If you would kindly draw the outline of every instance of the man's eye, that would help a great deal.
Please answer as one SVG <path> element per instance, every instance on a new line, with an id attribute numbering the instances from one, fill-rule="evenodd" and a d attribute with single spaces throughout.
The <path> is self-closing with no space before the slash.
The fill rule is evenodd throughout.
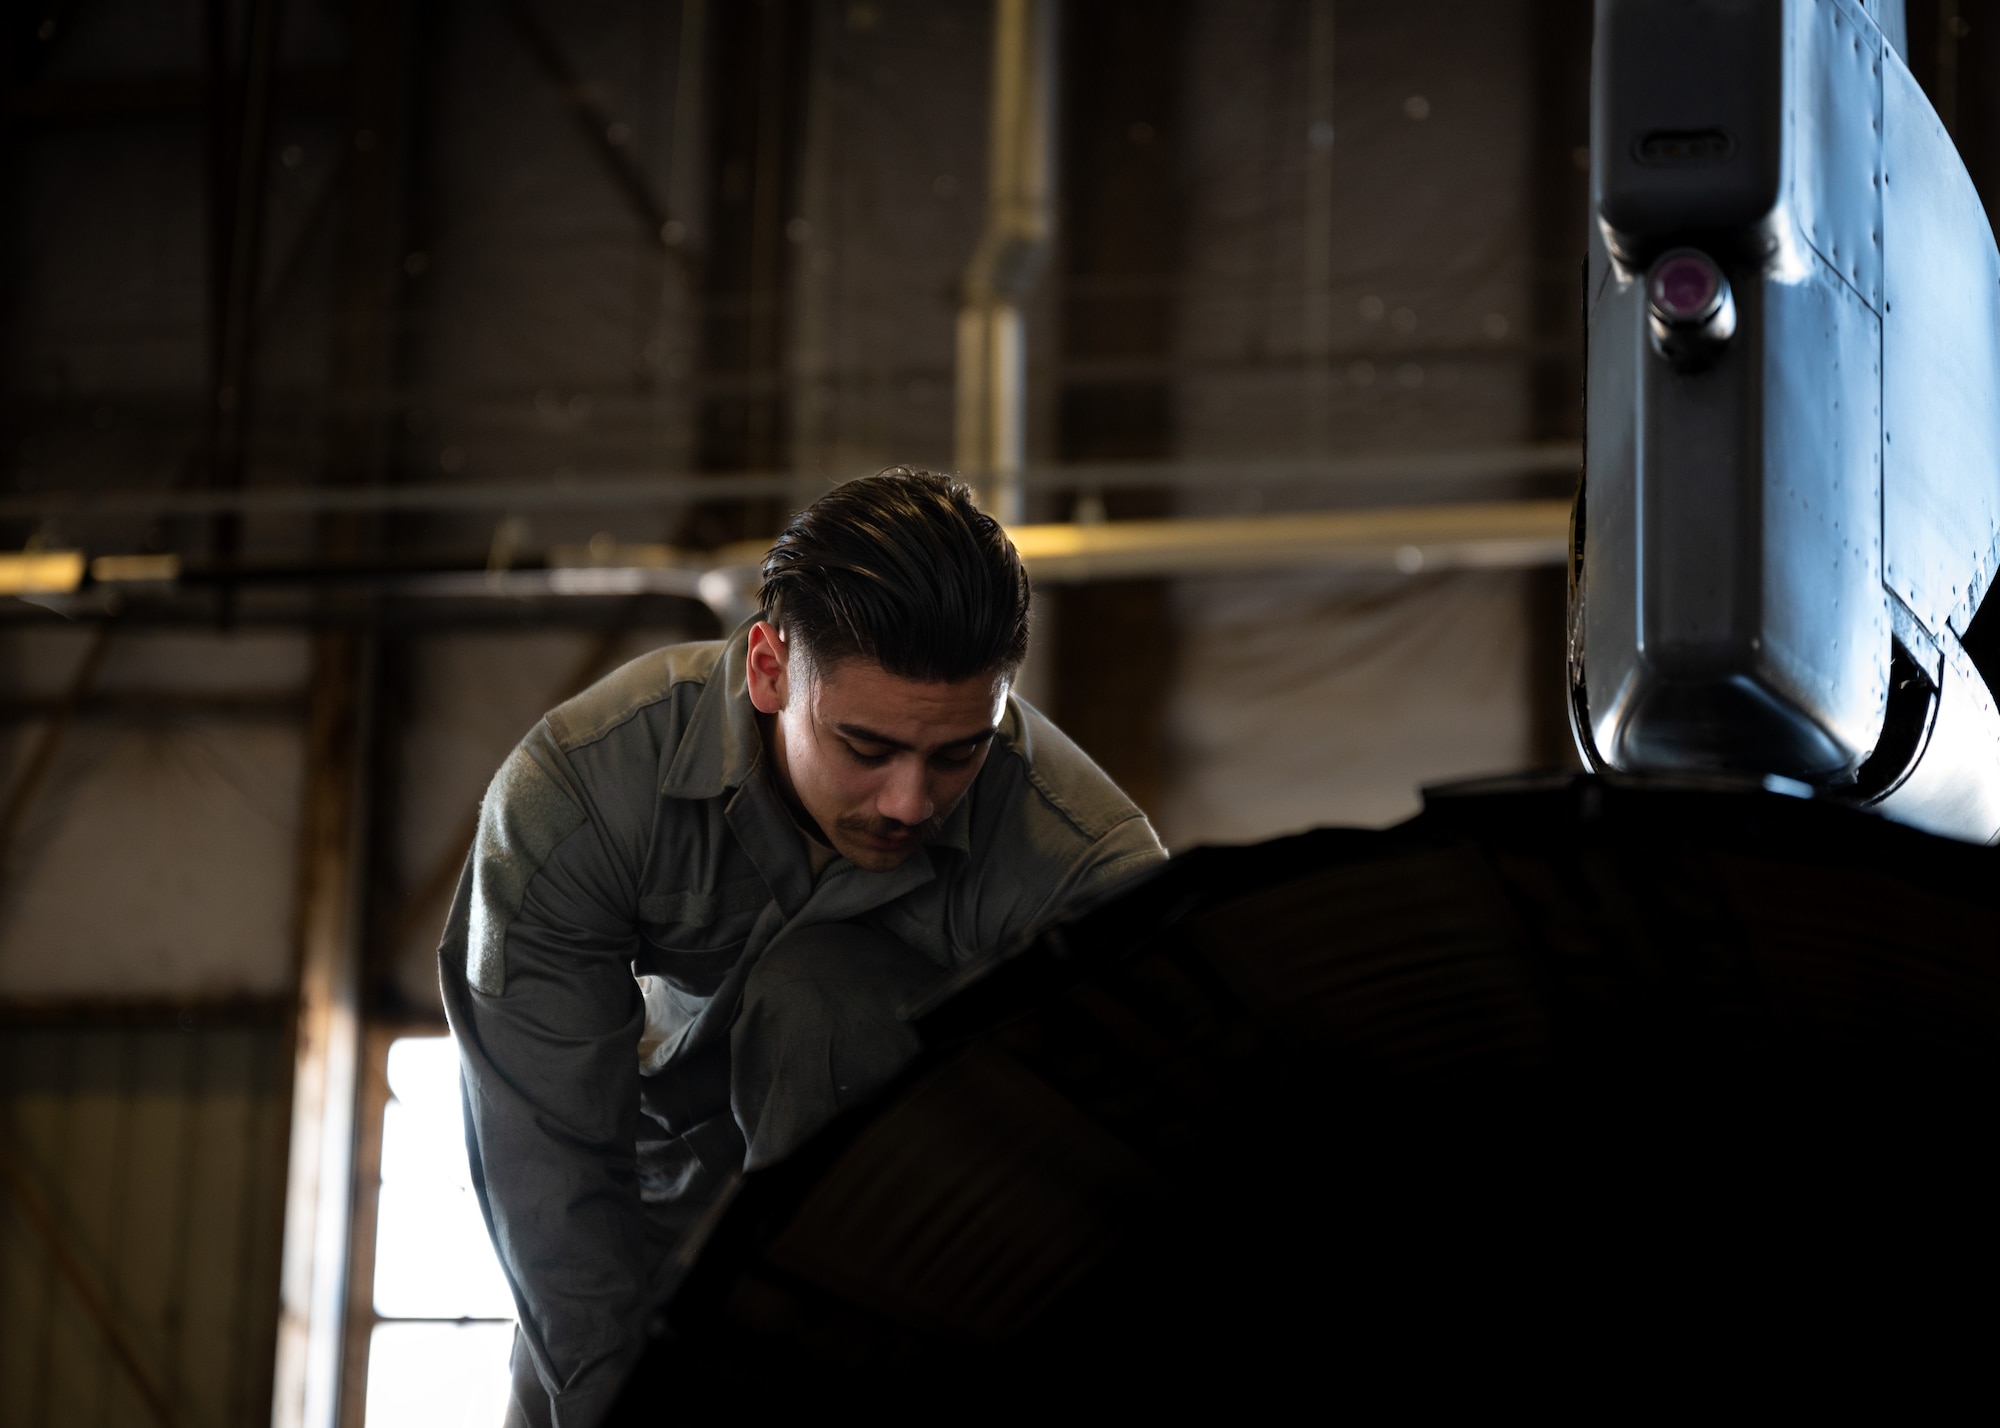
<path id="1" fill-rule="evenodd" d="M 959 769 L 968 766 L 976 756 L 976 749 L 957 754 L 939 754 L 934 756 L 933 761 L 937 766 L 949 769 Z"/>
<path id="2" fill-rule="evenodd" d="M 888 752 L 876 753 L 866 753 L 850 744 L 848 749 L 853 758 L 862 765 L 873 766 L 879 765 L 887 761 L 890 756 Z"/>

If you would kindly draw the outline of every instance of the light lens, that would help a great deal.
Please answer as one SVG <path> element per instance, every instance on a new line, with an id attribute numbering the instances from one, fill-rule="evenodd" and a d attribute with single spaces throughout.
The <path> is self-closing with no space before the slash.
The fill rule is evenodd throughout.
<path id="1" fill-rule="evenodd" d="M 1666 321 L 1676 324 L 1703 322 L 1716 310 L 1723 287 L 1723 275 L 1712 260 L 1699 253 L 1684 252 L 1667 256 L 1656 265 L 1650 280 L 1650 297 L 1653 308 Z"/>

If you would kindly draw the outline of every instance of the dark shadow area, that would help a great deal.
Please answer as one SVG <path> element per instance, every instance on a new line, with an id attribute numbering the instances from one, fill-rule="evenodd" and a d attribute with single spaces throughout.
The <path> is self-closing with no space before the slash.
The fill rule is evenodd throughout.
<path id="1" fill-rule="evenodd" d="M 2000 1090 L 2000 897 L 1992 854 L 1821 803 L 1723 789 L 1558 778 L 1434 793 L 1423 816 L 1388 832 L 1322 831 L 1254 848 L 1203 849 L 913 1010 L 930 1050 L 900 1082 L 789 1163 L 746 1177 L 702 1243 L 627 1394 L 622 1422 L 706 1421 L 806 1405 L 912 1409 L 948 1391 L 978 1419 L 1079 1395 L 1129 1411 L 1271 1411 L 1286 1403 L 1475 1400 L 1496 1392 L 1583 1403 L 1604 1387 L 1646 1400 L 1798 1374 L 1811 1393 L 1922 1360 L 1948 1367 L 1969 1345 L 1970 1321 L 1931 1288 L 1941 1270 L 1979 1280 L 1994 1262 L 1992 1158 L 1980 1133 Z"/>

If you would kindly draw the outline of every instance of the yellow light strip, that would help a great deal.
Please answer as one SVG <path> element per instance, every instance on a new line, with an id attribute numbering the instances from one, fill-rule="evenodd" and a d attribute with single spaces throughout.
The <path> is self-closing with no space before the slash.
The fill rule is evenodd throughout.
<path id="1" fill-rule="evenodd" d="M 0 595 L 73 593 L 81 584 L 85 569 L 85 558 L 80 551 L 8 552 L 0 555 Z"/>
<path id="2" fill-rule="evenodd" d="M 1520 568 L 1561 563 L 1567 552 L 1569 503 L 1562 500 L 1397 507 L 1215 518 L 1020 526 L 1009 531 L 1033 578 L 1051 582 L 1240 572 L 1307 566 L 1414 572 L 1461 568 Z"/>
<path id="3" fill-rule="evenodd" d="M 1308 567 L 1411 573 L 1469 568 L 1522 568 L 1560 564 L 1567 556 L 1570 505 L 1564 499 L 1392 507 L 1161 520 L 1022 525 L 1008 531 L 1035 581 L 1050 583 L 1212 574 Z M 621 570 L 679 569 L 740 583 L 759 567 L 770 542 L 750 540 L 705 553 L 658 545 L 619 544 L 591 552 L 586 547 L 557 547 L 549 563 L 571 588 L 557 593 L 609 593 L 596 587 Z M 82 583 L 86 559 L 77 551 L 0 554 L 0 595 L 74 592 Z M 162 555 L 103 555 L 87 563 L 91 577 L 98 583 L 171 582 L 181 573 L 178 556 Z"/>
<path id="4" fill-rule="evenodd" d="M 178 578 L 180 570 L 180 557 L 170 554 L 162 554 L 98 556 L 90 561 L 90 573 L 93 581 L 101 583 L 145 582 L 170 582 Z"/>

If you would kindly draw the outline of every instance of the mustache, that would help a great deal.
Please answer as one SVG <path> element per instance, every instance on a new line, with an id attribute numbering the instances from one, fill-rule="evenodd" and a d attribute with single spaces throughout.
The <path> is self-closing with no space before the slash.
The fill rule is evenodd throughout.
<path id="1" fill-rule="evenodd" d="M 927 843 L 935 838 L 941 830 L 945 819 L 944 814 L 935 814 L 920 824 L 908 824 L 882 817 L 855 814 L 840 817 L 835 825 L 843 831 L 883 838 L 895 838 L 908 833 L 916 833 L 918 841 Z"/>

